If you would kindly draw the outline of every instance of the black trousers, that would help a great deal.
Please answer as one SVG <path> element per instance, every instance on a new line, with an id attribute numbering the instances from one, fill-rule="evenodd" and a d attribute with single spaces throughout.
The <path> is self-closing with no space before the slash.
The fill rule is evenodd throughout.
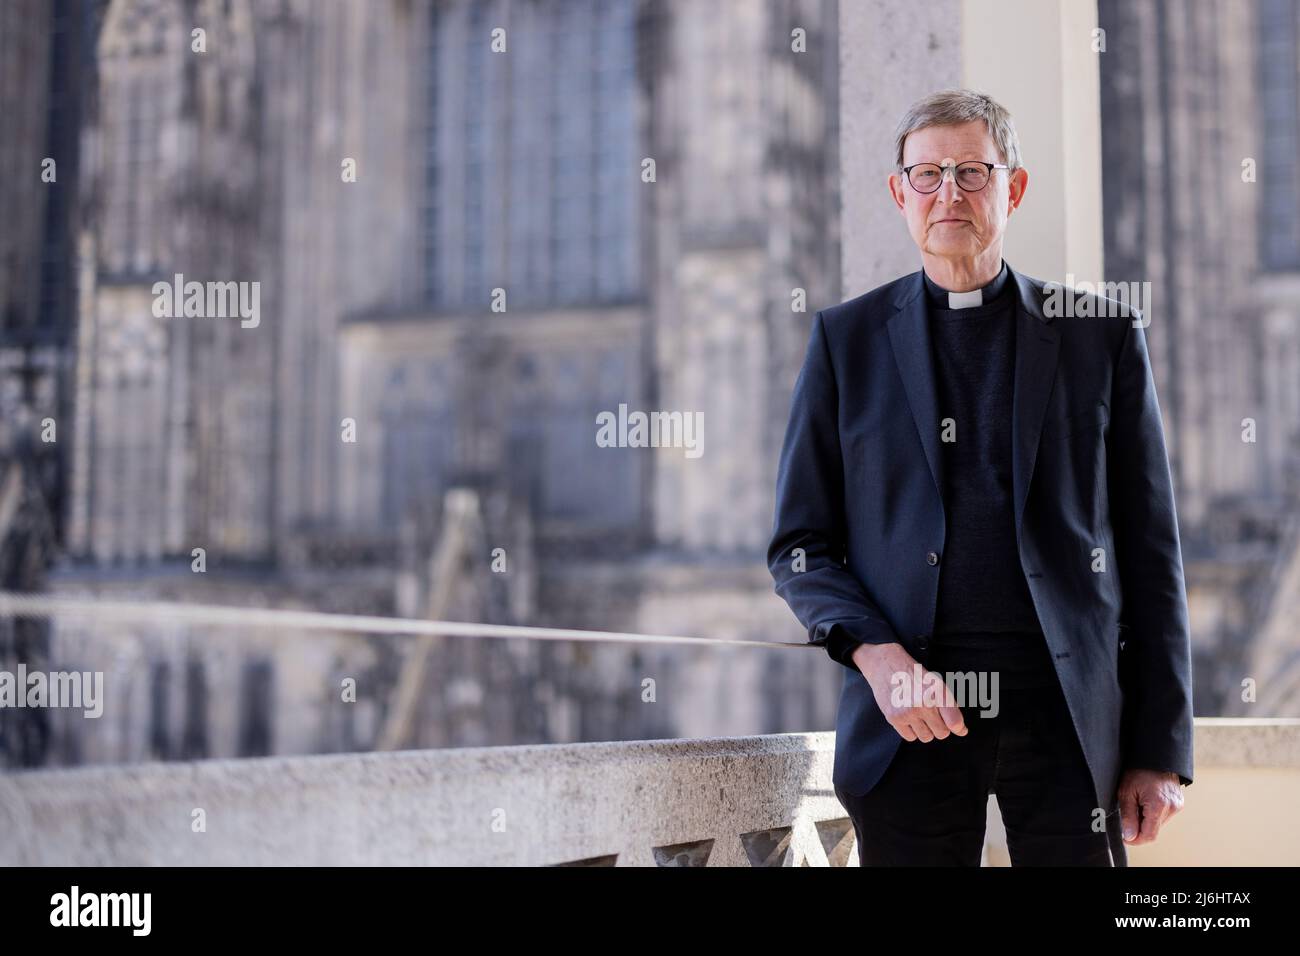
<path id="1" fill-rule="evenodd" d="M 855 825 L 861 866 L 980 866 L 989 794 L 995 792 L 1006 831 L 1011 865 L 1127 866 L 1122 843 L 1117 849 L 1120 859 L 1112 860 L 1111 848 L 1120 824 L 1116 805 L 1099 814 L 1092 780 L 1058 680 L 1048 685 L 999 690 L 997 715 L 981 717 L 980 703 L 961 706 L 969 734 L 925 741 L 904 741 L 879 783 L 860 797 L 834 788 Z"/>

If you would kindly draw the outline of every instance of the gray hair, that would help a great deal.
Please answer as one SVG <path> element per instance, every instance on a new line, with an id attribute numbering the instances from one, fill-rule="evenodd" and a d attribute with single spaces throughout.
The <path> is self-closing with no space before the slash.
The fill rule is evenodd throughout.
<path id="1" fill-rule="evenodd" d="M 927 127 L 954 125 L 983 119 L 1001 155 L 1001 160 L 1013 171 L 1023 165 L 1018 138 L 1010 113 L 987 94 L 969 89 L 946 89 L 931 94 L 913 104 L 895 127 L 896 165 L 900 171 L 903 167 L 904 145 L 906 137 L 911 133 Z"/>

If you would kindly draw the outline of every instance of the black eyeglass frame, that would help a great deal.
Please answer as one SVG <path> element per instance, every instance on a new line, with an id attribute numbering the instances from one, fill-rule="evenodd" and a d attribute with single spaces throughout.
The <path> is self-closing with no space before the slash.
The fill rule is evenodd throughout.
<path id="1" fill-rule="evenodd" d="M 971 160 L 947 166 L 931 162 L 922 162 L 899 168 L 914 191 L 927 195 L 937 191 L 942 187 L 944 177 L 943 172 L 951 168 L 954 173 L 953 178 L 958 187 L 965 192 L 974 192 L 979 191 L 986 187 L 991 178 L 993 169 L 1010 169 L 1010 165 Z M 910 177 L 911 171 L 921 165 L 934 166 L 941 171 L 938 185 L 933 190 L 921 190 L 913 184 Z M 968 189 L 961 184 L 957 177 L 957 171 L 961 166 L 980 165 L 986 167 L 987 175 L 985 181 L 981 186 L 974 189 Z"/>

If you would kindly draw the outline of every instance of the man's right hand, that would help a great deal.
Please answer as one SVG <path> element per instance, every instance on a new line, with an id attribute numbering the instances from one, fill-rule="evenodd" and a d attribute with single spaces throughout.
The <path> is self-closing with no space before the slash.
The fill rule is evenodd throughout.
<path id="1" fill-rule="evenodd" d="M 968 732 L 962 713 L 940 675 L 923 670 L 922 686 L 917 694 L 913 688 L 915 669 L 919 664 L 898 642 L 880 644 L 862 644 L 853 651 L 852 659 L 871 687 L 877 704 L 882 713 L 904 740 L 928 742 L 946 738 L 951 732 L 964 737 Z M 942 706 L 922 706 L 918 700 L 932 699 L 935 691 L 925 692 L 931 681 L 937 682 L 936 688 L 943 702 Z M 905 690 L 903 703 L 895 703 L 895 675 L 899 675 L 900 686 Z"/>

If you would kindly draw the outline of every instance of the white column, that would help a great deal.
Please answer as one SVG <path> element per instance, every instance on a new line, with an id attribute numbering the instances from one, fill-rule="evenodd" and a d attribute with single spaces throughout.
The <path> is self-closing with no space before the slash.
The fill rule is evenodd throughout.
<path id="1" fill-rule="evenodd" d="M 1098 11 L 1094 0 L 963 0 L 963 84 L 987 92 L 1011 112 L 1017 128 L 1024 161 L 1030 177 L 1025 201 L 1009 223 L 1004 249 L 1005 258 L 1019 270 L 1043 278 L 1064 280 L 1068 272 L 1080 280 L 1099 282 L 1103 277 L 1099 56 L 1092 51 Z"/>

